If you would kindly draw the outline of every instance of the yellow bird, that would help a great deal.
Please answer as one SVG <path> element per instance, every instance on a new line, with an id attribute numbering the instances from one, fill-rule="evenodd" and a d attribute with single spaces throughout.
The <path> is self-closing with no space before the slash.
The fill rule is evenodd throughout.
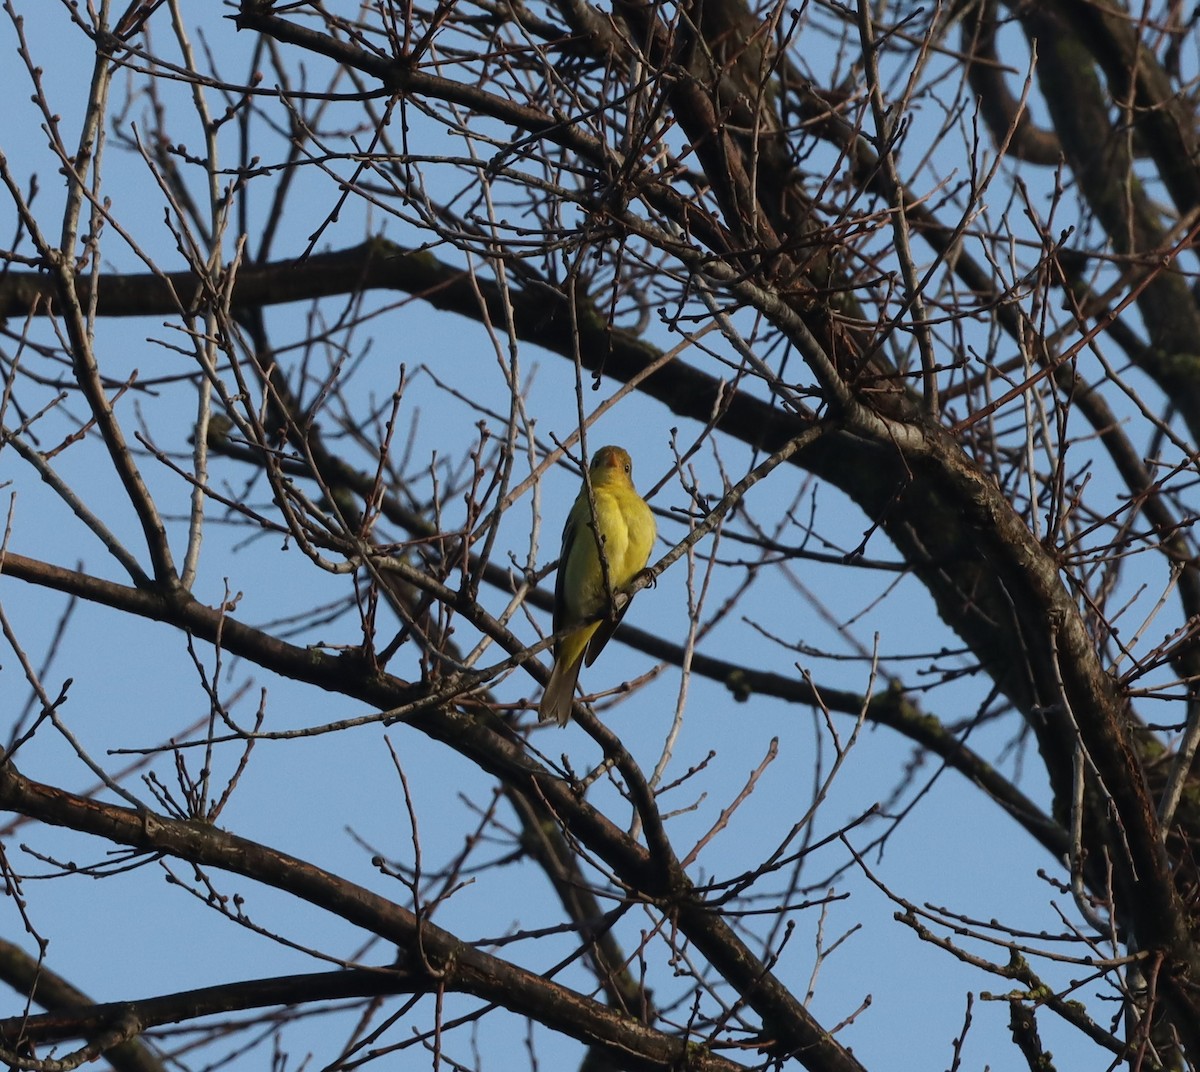
<path id="1" fill-rule="evenodd" d="M 632 462 L 629 453 L 617 446 L 605 446 L 594 453 L 589 472 L 595 507 L 594 523 L 586 482 L 572 508 L 564 528 L 555 592 L 553 628 L 556 635 L 583 621 L 588 623 L 561 636 L 555 644 L 553 672 L 538 707 L 540 721 L 555 720 L 564 727 L 569 719 L 581 664 L 591 665 L 615 631 L 620 616 L 593 620 L 610 606 L 610 596 L 629 584 L 647 564 L 656 536 L 656 523 L 650 508 L 637 493 L 632 482 Z M 607 567 L 607 588 L 600 554 Z"/>

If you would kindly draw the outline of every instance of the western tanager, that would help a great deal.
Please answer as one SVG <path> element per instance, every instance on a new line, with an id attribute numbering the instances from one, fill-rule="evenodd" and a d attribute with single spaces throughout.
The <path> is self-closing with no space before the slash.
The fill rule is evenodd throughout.
<path id="1" fill-rule="evenodd" d="M 606 446 L 594 453 L 589 472 L 595 511 L 594 519 L 586 481 L 571 510 L 564 528 L 555 592 L 553 628 L 557 635 L 581 622 L 588 623 L 560 636 L 555 645 L 553 671 L 538 708 L 540 719 L 566 725 L 569 719 L 578 675 L 582 664 L 591 665 L 614 632 L 619 618 L 598 618 L 610 605 L 610 596 L 631 582 L 647 563 L 657 534 L 653 513 L 633 487 L 631 456 L 621 447 Z"/>

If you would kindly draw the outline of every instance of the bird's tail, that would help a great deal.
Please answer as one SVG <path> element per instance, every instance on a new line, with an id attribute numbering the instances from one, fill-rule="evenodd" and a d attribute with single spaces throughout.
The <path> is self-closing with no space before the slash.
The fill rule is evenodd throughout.
<path id="1" fill-rule="evenodd" d="M 551 676 L 538 706 L 539 721 L 556 720 L 560 726 L 566 726 L 570 718 L 576 685 L 582 662 L 582 657 L 577 657 L 567 665 L 561 660 L 556 660 Z"/>

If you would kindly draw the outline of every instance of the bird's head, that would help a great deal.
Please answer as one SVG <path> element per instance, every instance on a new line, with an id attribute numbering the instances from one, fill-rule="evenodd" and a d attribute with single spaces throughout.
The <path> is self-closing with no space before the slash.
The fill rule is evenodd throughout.
<path id="1" fill-rule="evenodd" d="M 632 461 L 628 452 L 621 447 L 609 445 L 601 448 L 594 453 L 590 467 L 593 476 L 609 478 L 620 473 L 631 480 L 632 477 Z"/>

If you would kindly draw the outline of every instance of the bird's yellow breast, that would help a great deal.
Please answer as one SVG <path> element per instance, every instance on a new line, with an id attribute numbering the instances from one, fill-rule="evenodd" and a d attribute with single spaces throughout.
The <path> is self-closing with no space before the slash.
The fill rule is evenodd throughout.
<path id="1" fill-rule="evenodd" d="M 603 545 L 609 583 L 614 592 L 628 584 L 647 563 L 655 541 L 656 525 L 650 508 L 629 484 L 596 481 L 592 484 L 595 507 L 595 531 Z M 569 593 L 569 606 L 564 608 L 566 621 L 579 620 L 593 616 L 607 606 L 608 594 L 605 587 L 598 543 L 591 530 L 592 514 L 586 493 L 581 495 L 573 510 L 575 530 L 572 552 L 566 562 L 567 575 L 563 591 Z"/>

